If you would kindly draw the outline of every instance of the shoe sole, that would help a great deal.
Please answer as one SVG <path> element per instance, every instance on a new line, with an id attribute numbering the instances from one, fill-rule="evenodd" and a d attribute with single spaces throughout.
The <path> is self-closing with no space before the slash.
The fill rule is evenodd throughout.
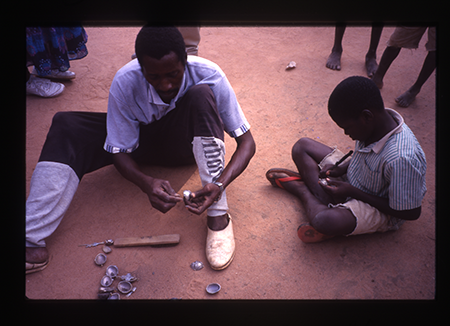
<path id="1" fill-rule="evenodd" d="M 212 269 L 218 271 L 218 270 L 222 270 L 226 268 L 230 265 L 233 260 L 235 255 L 235 251 L 234 251 L 232 256 L 228 262 L 224 265 L 220 267 L 209 266 L 212 268 Z"/>
<path id="2" fill-rule="evenodd" d="M 316 243 L 321 242 L 334 237 L 322 234 L 313 228 L 311 225 L 307 224 L 301 224 L 298 228 L 297 230 L 297 234 L 301 241 L 305 243 Z"/>
<path id="3" fill-rule="evenodd" d="M 36 272 L 41 271 L 47 267 L 49 262 L 50 261 L 46 261 L 46 262 L 42 264 L 45 264 L 37 267 L 34 267 L 30 269 L 26 270 L 26 274 L 28 274 Z M 29 263 L 27 264 L 31 264 L 33 263 Z M 34 263 L 37 264 L 39 263 Z"/>

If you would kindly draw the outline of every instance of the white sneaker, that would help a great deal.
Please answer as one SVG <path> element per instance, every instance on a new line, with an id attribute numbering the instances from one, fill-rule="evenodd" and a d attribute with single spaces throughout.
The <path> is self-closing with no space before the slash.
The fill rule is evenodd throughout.
<path id="1" fill-rule="evenodd" d="M 43 76 L 39 76 L 35 68 L 35 66 L 30 74 L 37 76 L 41 78 L 46 78 L 63 79 L 67 80 L 70 79 L 74 79 L 76 76 L 77 75 L 73 72 L 68 70 L 64 72 L 62 72 L 57 69 L 53 69 L 49 75 Z"/>
<path id="2" fill-rule="evenodd" d="M 30 77 L 26 84 L 26 94 L 30 94 L 39 96 L 44 97 L 54 97 L 62 93 L 65 87 L 62 83 L 53 82 L 49 80 L 33 76 Z"/>

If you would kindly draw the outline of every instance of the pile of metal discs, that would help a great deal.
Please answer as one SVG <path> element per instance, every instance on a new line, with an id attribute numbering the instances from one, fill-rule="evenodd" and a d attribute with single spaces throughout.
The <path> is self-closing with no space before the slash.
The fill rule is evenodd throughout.
<path id="1" fill-rule="evenodd" d="M 117 266 L 111 265 L 106 268 L 106 273 L 102 278 L 100 282 L 101 285 L 99 289 L 98 296 L 99 299 L 108 300 L 120 300 L 120 294 L 124 294 L 127 298 L 136 291 L 136 287 L 130 284 L 138 279 L 129 273 L 125 275 L 120 276 L 121 282 L 120 280 L 115 288 L 113 285 L 119 273 Z"/>

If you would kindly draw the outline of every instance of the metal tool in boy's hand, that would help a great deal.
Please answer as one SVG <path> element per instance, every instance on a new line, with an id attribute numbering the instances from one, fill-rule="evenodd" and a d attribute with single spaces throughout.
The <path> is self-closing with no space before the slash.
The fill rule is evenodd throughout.
<path id="1" fill-rule="evenodd" d="M 106 240 L 102 242 L 97 242 L 90 244 L 83 244 L 78 246 L 85 246 L 87 248 L 94 247 L 99 245 L 104 244 L 108 246 L 115 244 L 113 243 L 115 242 L 111 239 L 107 239 L 109 240 Z"/>
<path id="2" fill-rule="evenodd" d="M 351 150 L 339 160 L 337 161 L 333 167 L 334 168 L 338 167 L 341 163 L 345 161 L 351 154 L 352 156 L 353 150 Z"/>

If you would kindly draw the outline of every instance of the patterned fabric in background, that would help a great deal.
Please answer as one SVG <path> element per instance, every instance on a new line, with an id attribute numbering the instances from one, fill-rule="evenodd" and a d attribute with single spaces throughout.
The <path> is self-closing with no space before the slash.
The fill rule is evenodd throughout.
<path id="1" fill-rule="evenodd" d="M 26 29 L 27 67 L 34 65 L 37 71 L 39 76 L 45 76 L 50 74 L 51 70 L 57 69 L 63 72 L 70 68 L 69 60 L 74 60 L 84 58 L 88 53 L 85 43 L 86 44 L 88 37 L 83 27 L 30 27 Z"/>

